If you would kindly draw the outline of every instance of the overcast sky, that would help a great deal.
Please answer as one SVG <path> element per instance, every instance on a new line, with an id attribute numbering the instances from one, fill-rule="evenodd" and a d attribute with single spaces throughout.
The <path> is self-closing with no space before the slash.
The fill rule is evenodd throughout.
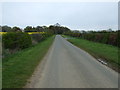
<path id="1" fill-rule="evenodd" d="M 38 3 L 38 2 L 35 3 L 31 2 L 33 3 L 27 2 L 29 3 L 21 2 L 10 2 L 4 3 L 6 2 L 2 3 L 2 25 L 17 26 L 23 28 L 29 25 L 30 26 L 40 26 L 47 25 L 47 26 L 52 24 L 59 23 L 64 26 L 66 26 L 74 30 L 78 29 L 81 30 L 88 30 L 95 29 L 93 30 L 110 29 L 108 28 L 116 29 L 118 28 L 117 23 L 118 25 L 118 3 L 116 2 L 81 2 L 73 3 L 61 2 L 57 3 L 53 2 L 47 3 L 48 2 L 41 3 L 43 2 Z"/>

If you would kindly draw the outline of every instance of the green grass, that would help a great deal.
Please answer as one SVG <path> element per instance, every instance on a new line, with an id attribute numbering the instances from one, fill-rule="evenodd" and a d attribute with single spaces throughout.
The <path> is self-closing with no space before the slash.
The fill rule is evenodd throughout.
<path id="1" fill-rule="evenodd" d="M 120 66 L 120 60 L 118 63 L 118 48 L 114 46 L 100 43 L 98 43 L 86 40 L 78 38 L 70 38 L 72 39 L 68 39 L 68 41 L 82 49 L 83 49 L 92 55 L 96 58 L 101 58 L 113 66 L 113 68 Z M 63 37 L 69 38 L 71 37 L 67 36 L 63 35 Z"/>
<path id="2" fill-rule="evenodd" d="M 4 88 L 21 88 L 26 84 L 27 80 L 28 79 L 30 78 L 36 67 L 44 56 L 48 50 L 54 39 L 54 37 L 50 37 L 45 40 L 34 46 L 18 52 L 15 54 L 9 57 L 4 59 L 3 62 L 3 69 L 2 86 Z"/>

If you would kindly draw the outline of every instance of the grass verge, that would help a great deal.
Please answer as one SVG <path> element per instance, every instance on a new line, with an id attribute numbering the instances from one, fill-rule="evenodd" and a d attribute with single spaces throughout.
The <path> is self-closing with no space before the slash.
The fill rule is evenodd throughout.
<path id="1" fill-rule="evenodd" d="M 2 88 L 22 88 L 26 83 L 28 78 L 30 78 L 32 74 L 34 71 L 34 70 L 39 63 L 40 61 L 44 56 L 48 50 L 54 39 L 53 35 L 52 37 L 50 37 L 45 40 L 34 46 L 18 52 L 15 54 L 10 56 L 10 57 L 3 59 L 3 65 L 2 76 L 3 74 L 2 81 Z"/>
<path id="2" fill-rule="evenodd" d="M 119 72 L 120 65 L 120 61 L 118 61 L 118 49 L 120 49 L 114 46 L 100 43 L 98 43 L 86 40 L 78 38 L 71 38 L 73 37 L 63 35 L 64 38 L 69 38 L 67 40 L 78 47 L 82 49 L 83 49 L 89 53 L 97 59 L 99 59 L 99 58 L 103 60 L 108 63 L 108 66 L 115 70 Z"/>

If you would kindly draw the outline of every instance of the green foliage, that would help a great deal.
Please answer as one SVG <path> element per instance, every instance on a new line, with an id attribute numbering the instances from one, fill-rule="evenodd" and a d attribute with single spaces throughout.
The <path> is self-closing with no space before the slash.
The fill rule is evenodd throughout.
<path id="1" fill-rule="evenodd" d="M 60 26 L 56 26 L 53 25 L 49 26 L 50 31 L 54 33 L 55 34 L 62 34 L 66 32 L 70 31 L 70 29 L 66 27 Z"/>
<path id="2" fill-rule="evenodd" d="M 11 33 L 4 34 L 2 38 L 4 48 L 9 49 L 23 49 L 29 47 L 32 43 L 30 35 L 26 34 L 28 33 L 18 32 L 14 33 L 16 32 L 9 32 Z"/>
<path id="3" fill-rule="evenodd" d="M 82 33 L 76 32 L 78 33 L 76 33 L 72 31 L 64 33 L 66 35 L 68 35 L 74 37 L 78 37 L 88 40 L 101 43 L 108 44 L 116 46 L 118 46 L 119 41 L 118 43 L 119 37 L 118 32 L 120 32 L 120 31 L 109 31 L 111 30 L 107 31 L 103 30 L 104 31 L 95 31 L 97 32 L 93 31 L 90 31 Z"/>
<path id="4" fill-rule="evenodd" d="M 36 28 L 37 33 L 38 32 L 44 32 L 46 30 L 42 28 L 44 27 L 38 26 Z"/>
<path id="5" fill-rule="evenodd" d="M 68 35 L 74 37 L 80 37 L 81 35 L 81 33 L 77 31 L 68 31 L 63 33 L 66 35 Z"/>
<path id="6" fill-rule="evenodd" d="M 32 34 L 30 36 L 32 37 L 32 41 L 35 40 L 33 41 L 39 42 L 43 40 L 44 38 L 42 34 Z"/>
<path id="7" fill-rule="evenodd" d="M 39 26 L 36 27 L 28 26 L 25 28 L 24 27 L 24 32 L 44 32 L 45 30 L 43 27 Z"/>
<path id="8" fill-rule="evenodd" d="M 28 26 L 24 28 L 24 32 L 46 32 L 54 34 L 63 34 L 65 32 L 70 31 L 70 29 L 66 27 L 61 26 L 59 25 L 60 26 L 56 25 L 58 26 L 54 25 L 50 25 L 49 27 L 45 26 L 35 26 L 37 27 Z M 12 28 L 8 26 L 2 26 L 2 31 L 5 32 L 14 32 L 23 31 L 18 27 L 14 27 Z"/>
<path id="9" fill-rule="evenodd" d="M 12 28 L 8 26 L 2 26 L 2 32 L 11 32 L 12 30 Z"/>
<path id="10" fill-rule="evenodd" d="M 22 32 L 22 30 L 18 27 L 16 27 L 16 26 L 12 28 L 8 26 L 2 26 L 2 32 L 19 32 L 17 31 Z"/>
<path id="11" fill-rule="evenodd" d="M 8 33 L 4 34 L 3 35 L 3 51 L 2 55 L 3 53 L 3 58 L 7 57 L 14 53 L 15 53 L 20 50 L 31 46 L 32 45 L 34 45 L 38 43 L 39 42 L 40 42 L 50 36 L 53 35 L 52 33 L 47 30 L 47 27 L 41 28 L 43 27 L 38 26 L 35 28 L 34 26 L 33 28 L 29 26 L 26 27 L 26 32 L 22 32 L 20 28 L 19 27 L 15 27 L 11 28 L 12 29 L 6 32 Z M 28 34 L 26 33 L 28 29 L 29 32 L 38 32 L 42 29 L 44 30 L 42 31 L 47 31 L 42 33 L 40 34 L 41 33 L 35 34 L 36 33 L 30 34 Z M 35 31 L 36 30 L 38 31 Z"/>
<path id="12" fill-rule="evenodd" d="M 29 78 L 30 78 L 34 71 L 36 67 L 39 63 L 40 61 L 44 56 L 48 50 L 50 46 L 51 45 L 54 38 L 55 37 L 51 37 L 47 39 L 42 42 L 41 42 L 33 47 L 28 48 L 20 51 L 14 54 L 9 57 L 3 59 L 3 65 L 2 63 L 3 67 L 2 74 L 3 74 L 2 81 L 2 87 L 5 88 L 23 88 L 23 87 L 26 83 Z"/>
<path id="13" fill-rule="evenodd" d="M 12 31 L 15 32 L 22 32 L 20 28 L 15 26 L 15 27 L 12 28 Z"/>
<path id="14" fill-rule="evenodd" d="M 95 57 L 98 58 L 102 58 L 102 59 L 107 61 L 105 62 L 111 63 L 114 67 L 112 68 L 119 66 L 120 68 L 120 62 L 117 60 L 119 60 L 118 57 L 118 48 L 111 45 L 110 45 L 99 43 L 94 42 L 83 39 L 73 38 L 73 39 L 69 39 L 67 40 L 79 47 L 85 50 Z M 63 36 L 66 37 L 68 36 Z M 68 37 L 70 38 L 70 36 Z"/>
<path id="15" fill-rule="evenodd" d="M 47 32 L 46 33 L 40 34 L 32 34 L 30 35 L 32 39 L 32 41 L 40 42 L 48 37 L 52 36 L 54 34 Z"/>
<path id="16" fill-rule="evenodd" d="M 120 49 L 120 29 L 117 34 L 117 41 L 118 43 L 117 44 Z"/>
<path id="17" fill-rule="evenodd" d="M 27 26 L 24 30 L 24 32 L 35 32 L 37 31 L 33 30 L 32 26 Z"/>

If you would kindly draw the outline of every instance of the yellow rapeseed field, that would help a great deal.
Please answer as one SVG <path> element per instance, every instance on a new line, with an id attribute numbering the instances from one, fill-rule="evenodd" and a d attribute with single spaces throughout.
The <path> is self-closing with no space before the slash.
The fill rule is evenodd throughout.
<path id="1" fill-rule="evenodd" d="M 29 34 L 45 34 L 45 32 L 26 32 Z M 8 33 L 9 32 L 0 32 L 0 36 L 1 35 Z"/>
<path id="2" fill-rule="evenodd" d="M 46 32 L 28 32 L 28 34 L 44 34 Z"/>
<path id="3" fill-rule="evenodd" d="M 0 35 L 8 33 L 6 32 L 0 32 Z"/>

